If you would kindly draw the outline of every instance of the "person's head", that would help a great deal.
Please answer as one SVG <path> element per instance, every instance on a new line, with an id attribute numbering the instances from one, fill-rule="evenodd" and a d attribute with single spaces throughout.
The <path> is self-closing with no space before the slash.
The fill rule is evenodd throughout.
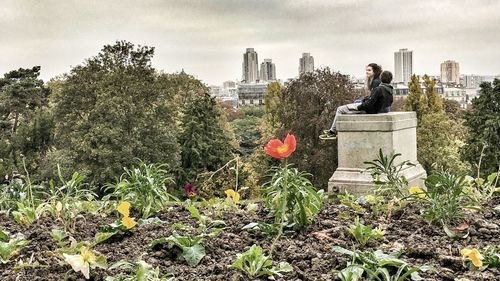
<path id="1" fill-rule="evenodd" d="M 375 63 L 371 63 L 366 66 L 366 76 L 371 80 L 376 79 L 380 79 L 380 75 L 382 71 L 382 67 Z"/>
<path id="2" fill-rule="evenodd" d="M 383 71 L 381 74 L 381 82 L 383 83 L 387 83 L 387 84 L 391 83 L 391 82 L 393 78 L 393 76 L 391 72 L 389 71 Z"/>

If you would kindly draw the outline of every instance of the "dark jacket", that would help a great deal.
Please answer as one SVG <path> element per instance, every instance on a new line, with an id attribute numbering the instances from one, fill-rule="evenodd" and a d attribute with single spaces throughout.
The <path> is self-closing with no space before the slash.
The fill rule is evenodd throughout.
<path id="1" fill-rule="evenodd" d="M 379 79 L 375 79 L 371 82 L 370 89 L 371 90 L 372 90 L 379 86 L 381 84 L 381 80 Z"/>
<path id="2" fill-rule="evenodd" d="M 372 90 L 369 98 L 363 101 L 361 105 L 358 106 L 358 110 L 362 110 L 369 114 L 386 113 L 390 111 L 390 107 L 393 101 L 393 88 L 391 84 L 381 83 L 380 85 Z"/>

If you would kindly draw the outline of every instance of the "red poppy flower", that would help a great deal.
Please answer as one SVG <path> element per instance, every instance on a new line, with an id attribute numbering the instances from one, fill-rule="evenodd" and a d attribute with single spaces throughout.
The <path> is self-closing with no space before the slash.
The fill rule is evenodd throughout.
<path id="1" fill-rule="evenodd" d="M 294 136 L 295 135 L 287 134 L 286 138 L 285 138 L 284 142 L 282 142 L 278 139 L 274 139 L 270 140 L 264 148 L 265 152 L 270 156 L 277 159 L 283 159 L 288 157 L 295 151 L 296 147 L 296 140 Z"/>

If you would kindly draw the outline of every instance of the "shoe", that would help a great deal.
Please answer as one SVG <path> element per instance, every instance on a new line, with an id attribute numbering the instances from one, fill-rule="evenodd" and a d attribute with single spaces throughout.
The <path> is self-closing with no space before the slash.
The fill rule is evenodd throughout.
<path id="1" fill-rule="evenodd" d="M 337 136 L 337 131 L 335 130 L 325 130 L 324 133 L 330 137 Z"/>
<path id="2" fill-rule="evenodd" d="M 323 130 L 324 134 L 323 134 L 318 137 L 321 139 L 336 139 L 337 137 L 337 132 L 332 130 Z"/>
<path id="3" fill-rule="evenodd" d="M 336 137 L 338 136 L 334 135 L 323 134 L 319 136 L 319 139 L 324 140 L 335 140 L 338 138 Z"/>

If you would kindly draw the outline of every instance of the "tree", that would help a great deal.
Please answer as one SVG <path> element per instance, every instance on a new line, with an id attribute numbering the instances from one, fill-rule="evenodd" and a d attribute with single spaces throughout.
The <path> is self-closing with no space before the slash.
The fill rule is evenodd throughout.
<path id="1" fill-rule="evenodd" d="M 491 83 L 484 82 L 480 86 L 480 95 L 472 101 L 472 110 L 465 113 L 465 123 L 469 130 L 469 134 L 467 138 L 466 143 L 461 152 L 464 159 L 477 168 L 481 176 L 488 175 L 498 170 L 500 163 L 500 80 L 496 79 Z"/>
<path id="2" fill-rule="evenodd" d="M 272 128 L 276 128 L 280 126 L 279 121 L 278 123 L 277 117 L 278 111 L 280 104 L 282 89 L 281 85 L 277 82 L 269 83 L 265 99 L 265 104 L 266 120 Z"/>
<path id="3" fill-rule="evenodd" d="M 207 92 L 201 97 L 190 100 L 183 113 L 181 121 L 182 127 L 182 131 L 179 137 L 179 141 L 181 148 L 181 167 L 178 178 L 180 183 L 194 183 L 200 173 L 210 171 L 215 171 L 231 159 L 234 147 L 231 143 L 231 139 L 224 127 L 224 119 L 221 120 L 221 111 L 216 102 Z"/>
<path id="4" fill-rule="evenodd" d="M 9 173 L 13 170 L 22 170 L 23 168 L 19 160 L 21 154 L 27 157 L 27 164 L 30 172 L 34 172 L 30 168 L 36 166 L 34 161 L 43 155 L 50 145 L 51 137 L 51 121 L 45 111 L 48 97 L 50 91 L 44 85 L 43 80 L 38 79 L 41 69 L 38 65 L 30 69 L 25 69 L 21 68 L 5 74 L 4 78 L 0 78 L 0 133 L 2 137 L 0 140 L 0 157 L 3 161 L 0 164 L 0 172 L 2 176 Z"/>
<path id="5" fill-rule="evenodd" d="M 437 93 L 435 86 L 435 81 L 430 79 L 427 75 L 423 75 L 423 81 L 424 89 L 421 88 L 419 76 L 413 75 L 409 85 L 409 93 L 405 103 L 405 109 L 409 111 L 416 111 L 418 121 L 417 134 L 417 154 L 419 162 L 429 174 L 433 169 L 446 169 L 453 170 L 458 173 L 466 173 L 468 170 L 468 166 L 460 160 L 459 153 L 460 148 L 463 144 L 462 140 L 465 135 L 465 129 L 462 125 L 460 120 L 451 120 L 446 114 L 443 107 L 443 102 Z"/>
<path id="6" fill-rule="evenodd" d="M 87 60 L 81 65 L 75 67 L 64 77 L 65 81 L 59 84 L 60 92 L 54 99 L 54 118 L 58 120 L 55 130 L 56 134 L 57 160 L 67 164 L 70 169 L 77 170 L 87 176 L 95 183 L 102 184 L 120 175 L 123 171 L 123 167 L 131 167 L 138 158 L 151 163 L 166 163 L 172 170 L 178 167 L 180 149 L 177 140 L 177 128 L 173 100 L 174 96 L 160 79 L 151 64 L 151 60 L 154 54 L 154 48 L 146 46 L 135 47 L 131 42 L 118 41 L 113 45 L 105 45 L 99 54 Z"/>
<path id="7" fill-rule="evenodd" d="M 319 187 L 326 187 L 327 183 L 337 166 L 337 146 L 335 142 L 320 141 L 318 137 L 323 131 L 331 126 L 337 107 L 350 102 L 355 99 L 355 92 L 348 76 L 325 68 L 301 75 L 298 79 L 292 80 L 282 91 L 280 104 L 277 116 L 278 121 L 281 126 L 276 133 L 276 137 L 282 138 L 288 133 L 294 134 L 297 140 L 297 149 L 289 161 L 296 164 L 300 170 L 307 171 L 313 175 L 312 182 Z"/>

